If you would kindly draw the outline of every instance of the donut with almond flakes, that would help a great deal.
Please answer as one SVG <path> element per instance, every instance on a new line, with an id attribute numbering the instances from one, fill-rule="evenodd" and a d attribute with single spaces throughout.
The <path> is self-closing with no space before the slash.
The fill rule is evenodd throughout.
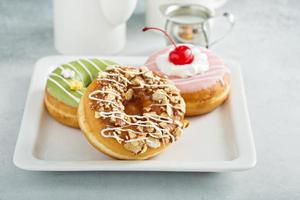
<path id="1" fill-rule="evenodd" d="M 179 138 L 186 123 L 184 119 L 185 109 L 185 103 L 178 89 L 166 78 L 155 73 L 144 67 L 139 68 L 126 66 L 110 66 L 104 71 L 99 73 L 98 78 L 89 85 L 80 102 L 78 112 L 78 118 L 80 127 L 89 143 L 98 150 L 114 158 L 130 160 L 141 160 L 150 158 L 160 153 Z"/>

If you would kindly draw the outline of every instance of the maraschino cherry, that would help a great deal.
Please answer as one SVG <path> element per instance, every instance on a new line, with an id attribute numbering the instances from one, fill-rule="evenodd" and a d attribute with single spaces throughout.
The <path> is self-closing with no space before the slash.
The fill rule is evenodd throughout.
<path id="1" fill-rule="evenodd" d="M 157 30 L 162 32 L 168 39 L 170 43 L 174 45 L 175 48 L 169 54 L 169 58 L 168 56 L 169 61 L 176 65 L 180 65 L 189 64 L 193 62 L 194 58 L 191 48 L 185 45 L 181 45 L 177 46 L 174 41 L 170 36 L 170 35 L 166 33 L 166 31 L 156 27 L 145 27 L 142 29 L 144 32 L 152 29 L 153 30 Z"/>

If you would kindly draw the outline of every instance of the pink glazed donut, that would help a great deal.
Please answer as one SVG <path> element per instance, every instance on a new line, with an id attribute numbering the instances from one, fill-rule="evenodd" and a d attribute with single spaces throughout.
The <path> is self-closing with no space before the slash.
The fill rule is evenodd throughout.
<path id="1" fill-rule="evenodd" d="M 220 58 L 215 55 L 208 50 L 203 48 L 191 46 L 193 48 L 193 52 L 197 52 L 197 55 L 204 58 L 204 64 L 201 64 L 206 70 L 201 70 L 195 69 L 194 65 L 200 64 L 200 61 L 203 63 L 203 59 L 195 59 L 189 66 L 177 65 L 170 63 L 166 57 L 172 49 L 173 47 L 170 46 L 151 55 L 146 62 L 145 65 L 151 70 L 165 75 L 175 83 L 176 87 L 180 90 L 181 94 L 185 101 L 186 105 L 186 116 L 194 116 L 207 113 L 213 110 L 224 102 L 227 98 L 229 94 L 231 82 L 230 71 Z"/>

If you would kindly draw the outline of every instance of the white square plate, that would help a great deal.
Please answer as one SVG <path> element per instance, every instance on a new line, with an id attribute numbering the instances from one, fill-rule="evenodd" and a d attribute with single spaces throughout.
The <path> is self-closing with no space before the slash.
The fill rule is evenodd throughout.
<path id="1" fill-rule="evenodd" d="M 14 158 L 14 162 L 17 167 L 28 170 L 47 171 L 184 171 L 213 172 L 243 170 L 254 167 L 256 160 L 255 148 L 249 120 L 241 72 L 239 67 L 235 64 L 228 64 L 232 72 L 232 87 L 229 99 L 224 104 L 214 111 L 203 116 L 190 118 L 190 126 L 184 130 L 182 138 L 161 154 L 152 159 L 144 161 L 126 161 L 114 160 L 102 154 L 89 145 L 79 130 L 67 127 L 58 123 L 50 117 L 44 107 L 43 101 L 44 89 L 48 73 L 61 64 L 80 57 L 55 56 L 40 59 L 37 63 L 33 73 L 18 139 L 15 150 Z M 131 65 L 142 65 L 145 61 L 147 57 L 105 57 L 119 63 Z"/>

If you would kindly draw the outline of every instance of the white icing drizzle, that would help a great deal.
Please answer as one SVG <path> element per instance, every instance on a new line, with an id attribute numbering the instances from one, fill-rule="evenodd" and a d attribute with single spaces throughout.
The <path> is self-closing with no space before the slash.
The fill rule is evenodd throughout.
<path id="1" fill-rule="evenodd" d="M 111 117 L 112 113 L 113 115 L 117 114 L 122 116 L 123 117 L 129 117 L 127 118 L 133 117 L 131 118 L 145 119 L 145 117 L 151 118 L 152 119 L 156 121 L 169 123 L 173 123 L 173 122 L 170 118 L 164 117 L 157 115 L 150 115 L 144 114 L 144 116 L 136 115 L 127 115 L 126 113 L 122 112 L 118 112 L 114 111 L 116 112 L 99 112 L 100 115 L 104 118 L 106 118 Z M 130 122 L 129 122 L 122 118 L 117 116 L 115 116 L 115 117 L 123 120 L 130 125 L 136 125 L 132 123 Z M 142 123 L 146 123 L 148 122 L 142 121 L 137 121 Z M 143 124 L 138 124 L 141 125 Z"/>
<path id="2" fill-rule="evenodd" d="M 113 138 L 115 139 L 120 143 L 123 141 L 125 140 L 121 138 L 114 132 L 112 132 L 113 135 L 108 134 L 108 135 L 102 133 L 102 130 L 101 132 L 102 136 L 106 138 Z"/>
<path id="3" fill-rule="evenodd" d="M 127 79 L 122 76 L 118 75 L 120 74 L 108 73 L 104 71 L 104 72 L 101 73 L 107 76 L 111 76 L 120 78 L 126 82 L 126 83 L 131 84 L 131 82 Z"/>
<path id="4" fill-rule="evenodd" d="M 101 102 L 105 102 L 111 104 L 120 109 L 124 108 L 123 107 L 113 102 L 114 101 L 106 100 L 98 98 L 91 96 L 94 94 L 90 93 L 92 94 L 89 94 L 89 98 L 93 100 Z"/>
<path id="5" fill-rule="evenodd" d="M 56 81 L 50 77 L 48 77 L 48 81 L 49 80 L 55 84 L 67 94 L 75 101 L 78 103 L 79 103 L 80 99 L 81 98 L 78 98 L 72 94 L 62 86 Z"/>
<path id="6" fill-rule="evenodd" d="M 99 61 L 108 67 L 110 64 L 108 63 L 104 60 L 99 60 Z"/>
<path id="7" fill-rule="evenodd" d="M 83 93 L 79 90 L 75 91 L 78 92 L 82 97 Z"/>
<path id="8" fill-rule="evenodd" d="M 92 65 L 93 67 L 97 69 L 97 71 L 102 71 L 98 65 L 91 59 L 87 59 L 84 61 L 86 61 Z"/>
<path id="9" fill-rule="evenodd" d="M 89 75 L 90 81 L 93 81 L 93 77 L 90 71 L 89 70 L 81 60 L 78 60 L 78 62 L 80 65 L 87 73 Z"/>
<path id="10" fill-rule="evenodd" d="M 167 87 L 171 85 L 169 84 L 159 84 L 161 85 L 154 84 L 150 84 L 152 85 L 148 84 L 142 83 L 144 84 L 140 84 L 140 86 L 134 87 L 132 87 L 136 89 L 140 88 L 149 87 L 147 88 L 152 88 Z"/>
<path id="11" fill-rule="evenodd" d="M 112 82 L 119 86 L 124 87 L 125 87 L 125 85 L 120 83 L 115 80 L 104 78 L 98 78 L 99 81 L 105 81 Z"/>
<path id="12" fill-rule="evenodd" d="M 160 116 L 154 112 L 145 113 L 142 115 L 129 115 L 124 112 L 125 108 L 122 103 L 120 105 L 111 100 L 102 99 L 101 94 L 105 95 L 110 93 L 115 95 L 118 99 L 122 101 L 122 97 L 117 90 L 110 90 L 108 91 L 103 89 L 101 90 L 95 90 L 89 94 L 89 99 L 93 100 L 100 103 L 107 103 L 108 105 L 112 105 L 112 111 L 96 111 L 96 117 L 104 119 L 109 118 L 109 119 L 120 120 L 120 126 L 112 127 L 107 127 L 101 130 L 101 136 L 108 138 L 113 138 L 119 142 L 119 143 L 123 142 L 127 143 L 137 141 L 147 141 L 151 142 L 148 137 L 145 137 L 145 131 L 141 131 L 132 130 L 131 127 L 136 127 L 137 130 L 141 127 L 149 128 L 155 130 L 154 133 L 148 132 L 149 136 L 159 139 L 166 138 L 170 138 L 171 143 L 175 141 L 174 135 L 170 133 L 170 130 L 165 127 L 161 127 L 160 123 L 165 123 L 168 127 L 168 124 L 178 126 L 183 126 L 179 123 L 175 123 L 175 120 L 169 117 Z M 119 78 L 124 82 L 130 85 L 133 85 L 133 83 L 121 74 L 110 72 L 100 72 L 97 81 L 105 81 L 109 82 L 118 87 L 126 89 L 126 85 L 115 80 L 111 78 L 103 78 L 109 76 Z M 142 70 L 139 73 L 138 68 L 131 68 L 128 70 L 124 70 L 117 66 L 109 66 L 109 70 L 113 70 L 121 72 L 125 74 L 130 74 L 135 76 L 144 74 L 150 71 L 147 69 Z M 146 87 L 150 88 L 165 87 L 170 87 L 171 83 L 165 84 L 152 84 L 152 85 L 141 82 L 138 87 L 131 86 L 134 88 L 142 88 Z M 135 134 L 140 136 L 136 138 L 126 139 L 121 138 L 116 132 L 126 132 Z M 161 104 L 156 103 L 151 105 L 169 106 L 168 105 L 175 109 L 182 109 L 167 103 Z M 153 76 L 157 80 L 167 80 L 162 78 Z M 165 94 L 168 98 L 172 98 L 169 95 Z M 182 102 L 182 99 L 178 100 Z"/>
<path id="13" fill-rule="evenodd" d="M 143 135 L 143 132 L 135 131 L 131 129 L 125 129 L 125 127 L 130 127 L 128 126 L 123 126 L 122 128 L 118 127 L 105 128 L 107 129 L 103 130 L 104 132 L 107 131 L 117 130 L 121 131 L 125 131 L 133 133 L 140 135 Z"/>
<path id="14" fill-rule="evenodd" d="M 120 98 L 122 98 L 120 94 L 115 92 L 114 90 L 108 90 L 110 91 L 104 90 L 96 90 L 91 93 L 89 94 L 92 95 L 90 94 L 94 95 L 98 94 L 107 93 L 107 94 L 111 93 Z"/>
<path id="15" fill-rule="evenodd" d="M 51 74 L 50 72 L 50 76 L 54 76 L 61 79 L 62 80 L 67 84 L 69 85 L 69 83 L 66 79 L 61 76 L 57 74 L 52 72 Z M 74 91 L 80 94 L 80 95 L 84 95 L 83 94 L 80 90 L 76 90 L 78 91 Z"/>
<path id="16" fill-rule="evenodd" d="M 120 68 L 119 66 L 115 65 L 110 65 L 110 67 L 109 65 L 110 69 L 114 69 L 121 72 L 125 73 L 129 73 L 128 72 Z M 137 75 L 142 75 L 146 72 L 137 72 L 138 70 L 138 68 L 132 68 L 135 70 L 133 70 L 128 74 Z"/>
<path id="17" fill-rule="evenodd" d="M 115 69 L 124 73 L 128 73 L 127 72 L 120 68 L 118 68 L 118 65 L 113 65 L 109 66 L 110 68 Z M 135 71 L 131 72 L 131 74 L 136 75 L 142 75 L 150 71 L 138 72 L 133 72 Z M 166 80 L 168 79 L 157 77 L 151 77 L 155 80 Z M 137 67 L 136 69 L 138 69 Z"/>
<path id="18" fill-rule="evenodd" d="M 127 143 L 132 142 L 144 140 L 148 140 L 147 139 L 146 137 L 142 137 L 140 138 L 132 139 L 125 141 L 123 141 Z"/>
<path id="19" fill-rule="evenodd" d="M 153 128 L 161 134 L 162 134 L 162 130 L 154 123 L 151 121 L 137 121 L 134 123 L 132 123 L 123 118 L 126 116 L 127 118 L 131 118 L 133 117 L 143 119 L 147 119 L 147 117 L 140 116 L 134 115 L 127 115 L 120 112 L 105 112 L 105 115 L 101 114 L 101 112 L 98 114 L 104 118 L 109 118 L 114 117 L 114 118 L 122 120 L 124 123 L 129 125 L 130 126 L 135 126 L 148 127 Z M 121 116 L 119 116 L 113 115 L 117 113 L 117 114 L 121 114 Z M 159 119 L 151 118 L 157 120 L 159 121 Z M 167 122 L 162 120 L 161 120 L 161 122 Z"/>
<path id="20" fill-rule="evenodd" d="M 68 63 L 64 64 L 71 68 L 77 73 L 80 78 L 81 81 L 84 82 L 84 80 L 81 73 L 75 68 L 77 67 L 75 67 L 70 63 Z M 62 69 L 63 69 L 63 68 L 61 65 Z"/>
<path id="21" fill-rule="evenodd" d="M 175 109 L 179 109 L 183 111 L 180 107 L 174 106 L 170 104 L 152 104 L 149 106 L 169 106 Z"/>

